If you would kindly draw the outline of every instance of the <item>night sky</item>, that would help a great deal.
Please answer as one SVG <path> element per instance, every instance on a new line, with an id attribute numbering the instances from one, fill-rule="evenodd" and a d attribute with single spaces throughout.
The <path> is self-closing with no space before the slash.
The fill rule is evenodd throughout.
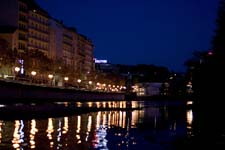
<path id="1" fill-rule="evenodd" d="M 158 66 L 164 66 L 174 71 L 185 71 L 184 62 L 192 56 L 192 52 L 196 50 L 209 50 L 211 47 L 211 40 L 214 34 L 216 18 L 217 16 L 218 0 L 37 0 L 40 6 L 46 10 L 53 17 L 63 21 L 65 25 L 75 27 L 77 28 L 78 32 L 85 35 L 92 40 L 95 46 L 94 52 L 94 56 L 99 59 L 106 59 L 113 64 L 125 64 L 129 65 L 144 64 L 150 64 Z"/>

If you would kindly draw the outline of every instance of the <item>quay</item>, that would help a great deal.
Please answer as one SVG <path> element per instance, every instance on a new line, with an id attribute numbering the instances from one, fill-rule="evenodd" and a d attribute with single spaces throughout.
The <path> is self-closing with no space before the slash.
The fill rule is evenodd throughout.
<path id="1" fill-rule="evenodd" d="M 19 82 L 0 80 L 0 103 L 5 103 L 26 102 L 44 102 L 65 101 L 89 101 L 116 100 L 125 100 L 126 98 L 126 92 L 111 92 L 83 90 L 78 89 L 70 87 L 59 87 L 43 85 L 38 85 L 30 84 Z"/>

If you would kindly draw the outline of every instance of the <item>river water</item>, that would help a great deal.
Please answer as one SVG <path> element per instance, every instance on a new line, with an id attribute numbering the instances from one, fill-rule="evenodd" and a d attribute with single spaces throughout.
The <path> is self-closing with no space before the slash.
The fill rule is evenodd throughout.
<path id="1" fill-rule="evenodd" d="M 193 129 L 192 125 L 194 118 L 192 107 L 192 101 L 133 101 L 129 102 L 123 101 L 108 101 L 104 102 L 63 102 L 40 104 L 22 104 L 0 105 L 0 150 L 7 150 L 11 149 L 22 150 L 32 149 L 41 150 L 53 150 L 57 149 L 64 150 L 138 150 L 172 150 L 175 142 L 179 139 L 181 139 L 193 136 Z"/>

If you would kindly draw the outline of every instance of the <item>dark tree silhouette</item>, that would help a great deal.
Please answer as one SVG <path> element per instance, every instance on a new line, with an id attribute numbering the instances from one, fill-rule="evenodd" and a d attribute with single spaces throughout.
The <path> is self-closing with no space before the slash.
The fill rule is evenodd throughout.
<path id="1" fill-rule="evenodd" d="M 225 97 L 224 93 L 225 79 L 225 70 L 224 72 L 225 64 L 225 0 L 220 0 L 218 9 L 218 13 L 216 23 L 216 27 L 215 34 L 212 38 L 212 46 L 210 51 L 200 52 L 193 54 L 194 57 L 186 62 L 185 63 L 189 68 L 187 74 L 191 75 L 193 86 L 195 98 L 194 108 L 195 117 L 193 125 L 195 126 L 196 136 L 198 140 L 196 143 L 199 145 L 203 146 L 207 144 L 214 147 L 214 149 L 218 149 L 225 146 L 225 139 L 223 135 L 225 135 L 225 122 L 224 124 L 225 117 L 224 101 Z"/>
<path id="2" fill-rule="evenodd" d="M 224 115 L 225 111 L 223 102 L 225 98 L 224 92 L 225 78 L 224 67 L 225 69 L 225 8 L 225 0 L 220 0 L 218 10 L 218 14 L 216 22 L 216 28 L 214 37 L 212 37 L 212 50 L 207 53 L 203 58 L 203 61 L 199 65 L 193 72 L 193 87 L 195 88 L 195 92 L 197 101 L 196 110 L 198 119 L 200 122 L 200 134 L 203 139 L 200 140 L 205 142 L 202 145 L 209 144 L 213 145 L 215 149 L 225 145 L 225 139 L 223 136 L 225 133 L 225 125 L 224 121 L 225 119 Z"/>
<path id="3" fill-rule="evenodd" d="M 6 40 L 2 39 L 0 39 L 0 68 L 4 66 L 5 67 L 6 67 L 10 70 L 13 66 L 15 64 L 16 54 L 17 56 L 16 51 L 17 50 L 13 50 L 9 48 L 9 44 Z"/>
<path id="4" fill-rule="evenodd" d="M 212 47 L 216 56 L 217 56 L 219 62 L 224 64 L 225 56 L 225 41 L 224 43 L 225 39 L 225 0 L 220 0 L 218 9 L 218 13 L 216 22 L 217 28 L 215 31 L 215 36 L 213 38 L 212 43 Z"/>

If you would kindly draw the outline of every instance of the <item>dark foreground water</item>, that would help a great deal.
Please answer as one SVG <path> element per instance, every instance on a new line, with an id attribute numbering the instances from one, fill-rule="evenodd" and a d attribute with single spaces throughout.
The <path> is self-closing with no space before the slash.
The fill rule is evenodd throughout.
<path id="1" fill-rule="evenodd" d="M 29 104 L 0 105 L 0 150 L 10 150 L 8 149 L 25 150 L 29 149 L 44 150 L 58 149 L 61 150 L 170 150 L 175 149 L 173 144 L 182 139 L 193 136 L 193 132 L 192 123 L 194 118 L 192 108 L 192 101 L 163 101 L 159 102 L 155 101 L 147 102 L 132 101 L 130 104 L 124 101 L 117 102 L 111 101 L 109 102 L 89 102 L 83 103 L 79 102 L 75 103 L 66 103 L 68 102 L 45 104 Z"/>

